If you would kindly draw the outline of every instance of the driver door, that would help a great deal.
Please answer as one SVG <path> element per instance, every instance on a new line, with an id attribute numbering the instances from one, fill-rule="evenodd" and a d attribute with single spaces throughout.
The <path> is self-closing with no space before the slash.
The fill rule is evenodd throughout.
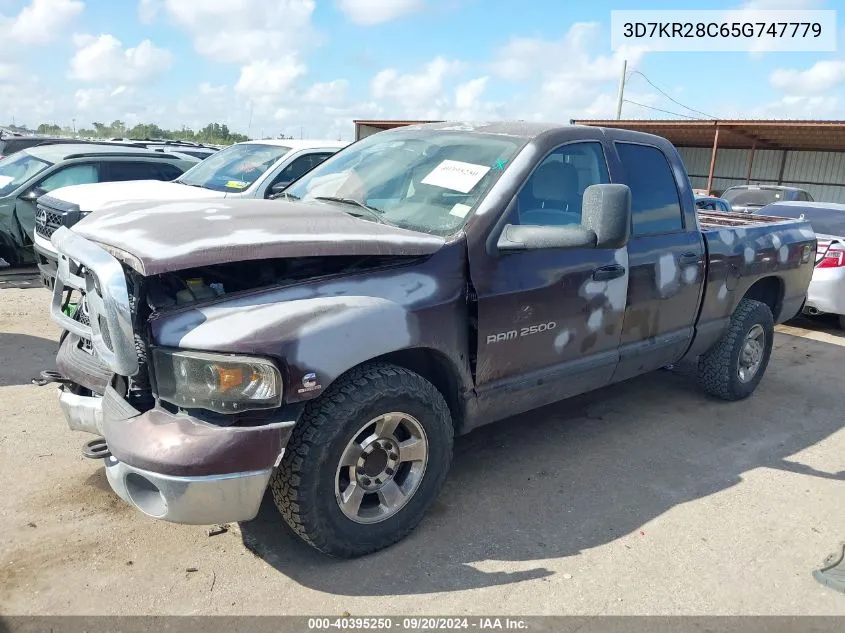
<path id="1" fill-rule="evenodd" d="M 487 260 L 471 259 L 471 274 L 477 297 L 478 341 L 476 367 L 476 387 L 482 408 L 503 416 L 514 414 L 609 384 L 619 359 L 619 347 L 628 286 L 627 249 L 552 248 L 492 254 Z M 581 198 L 587 186 L 610 182 L 603 144 L 596 142 L 574 142 L 555 149 L 538 164 L 509 207 L 509 224 L 558 226 L 581 223 Z"/>
<path id="2" fill-rule="evenodd" d="M 100 163 L 77 163 L 57 169 L 30 188 L 22 195 L 18 197 L 15 203 L 15 219 L 24 240 L 22 244 L 32 244 L 35 227 L 36 209 L 36 201 L 39 196 L 65 186 L 95 183 L 100 181 Z"/>

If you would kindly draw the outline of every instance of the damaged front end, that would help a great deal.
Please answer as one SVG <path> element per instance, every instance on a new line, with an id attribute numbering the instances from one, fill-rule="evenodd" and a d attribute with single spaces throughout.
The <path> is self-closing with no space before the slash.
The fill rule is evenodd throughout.
<path id="1" fill-rule="evenodd" d="M 279 463 L 299 410 L 281 408 L 283 387 L 280 369 L 268 359 L 155 348 L 149 335 L 149 320 L 157 308 L 146 291 L 149 280 L 122 264 L 108 251 L 66 229 L 59 229 L 52 238 L 59 254 L 57 279 L 51 305 L 52 318 L 64 329 L 56 362 L 63 379 L 58 398 L 70 428 L 104 437 L 107 448 L 96 455 L 104 458 L 107 477 L 116 494 L 149 516 L 175 522 L 199 524 L 247 520 L 255 517 L 273 468 Z M 204 293 L 219 291 L 211 286 L 202 291 L 195 282 L 187 294 L 172 296 L 173 303 L 202 300 Z"/>

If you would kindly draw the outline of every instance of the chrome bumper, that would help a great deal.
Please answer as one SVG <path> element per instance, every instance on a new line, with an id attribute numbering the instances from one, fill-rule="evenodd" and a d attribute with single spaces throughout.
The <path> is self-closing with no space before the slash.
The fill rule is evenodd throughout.
<path id="1" fill-rule="evenodd" d="M 246 521 L 254 518 L 257 514 L 273 469 L 212 476 L 177 477 L 158 474 L 131 467 L 110 456 L 105 459 L 105 467 L 107 478 L 112 488 L 118 496 L 148 516 L 167 521 L 186 524 L 207 524 Z"/>
<path id="2" fill-rule="evenodd" d="M 89 397 L 76 395 L 63 388 L 59 388 L 59 403 L 70 429 L 90 433 L 101 436 L 103 435 L 103 397 Z"/>
<path id="3" fill-rule="evenodd" d="M 246 472 L 184 477 L 161 474 L 133 467 L 111 456 L 105 459 L 105 468 L 108 481 L 116 494 L 146 515 L 166 521 L 188 524 L 207 524 L 245 521 L 256 517 L 272 472 L 272 468 Z M 71 429 L 103 435 L 104 419 L 104 398 L 79 396 L 60 388 L 60 404 Z"/>

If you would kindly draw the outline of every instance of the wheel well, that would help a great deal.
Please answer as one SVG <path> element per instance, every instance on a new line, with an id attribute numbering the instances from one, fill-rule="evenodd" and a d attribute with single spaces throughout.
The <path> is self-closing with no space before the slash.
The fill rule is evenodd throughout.
<path id="1" fill-rule="evenodd" d="M 383 362 L 395 364 L 418 374 L 433 384 L 443 396 L 449 408 L 455 433 L 459 434 L 464 421 L 464 408 L 461 401 L 461 382 L 458 371 L 446 355 L 441 352 L 428 348 L 410 348 L 389 353 L 372 359 L 367 362 Z"/>
<path id="2" fill-rule="evenodd" d="M 744 298 L 754 299 L 767 305 L 771 311 L 775 322 L 777 322 L 782 307 L 782 303 L 784 292 L 784 285 L 782 279 L 772 276 L 758 280 L 745 293 Z"/>

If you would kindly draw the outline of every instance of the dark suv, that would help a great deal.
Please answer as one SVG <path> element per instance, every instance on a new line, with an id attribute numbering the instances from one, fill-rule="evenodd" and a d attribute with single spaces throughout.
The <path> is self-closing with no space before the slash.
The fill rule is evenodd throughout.
<path id="1" fill-rule="evenodd" d="M 29 135 L 0 135 L 0 159 L 27 148 L 48 144 L 65 144 L 70 143 L 78 144 L 86 142 L 78 139 Z"/>
<path id="2" fill-rule="evenodd" d="M 92 143 L 88 144 L 55 144 L 34 146 L 17 152 L 0 160 L 0 256 L 13 266 L 33 263 L 36 257 L 32 247 L 36 218 L 36 201 L 39 196 L 61 187 L 87 183 L 136 180 L 173 180 L 199 161 L 194 157 L 181 157 L 145 149 Z"/>

